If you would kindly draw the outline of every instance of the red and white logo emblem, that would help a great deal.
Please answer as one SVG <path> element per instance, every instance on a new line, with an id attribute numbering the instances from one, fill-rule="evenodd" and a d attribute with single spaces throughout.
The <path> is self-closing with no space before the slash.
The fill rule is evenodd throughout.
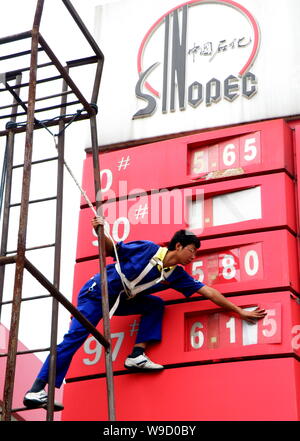
<path id="1" fill-rule="evenodd" d="M 136 85 L 136 96 L 140 99 L 146 101 L 147 105 L 133 116 L 134 119 L 153 115 L 160 101 L 162 113 L 174 112 L 178 110 L 184 110 L 189 106 L 195 108 L 202 104 L 208 106 L 223 99 L 233 102 L 238 97 L 252 98 L 257 93 L 257 83 L 255 75 L 250 72 L 258 52 L 260 41 L 260 33 L 258 23 L 253 16 L 245 7 L 231 0 L 190 0 L 168 11 L 153 24 L 145 35 L 138 51 L 137 64 L 139 79 Z"/>

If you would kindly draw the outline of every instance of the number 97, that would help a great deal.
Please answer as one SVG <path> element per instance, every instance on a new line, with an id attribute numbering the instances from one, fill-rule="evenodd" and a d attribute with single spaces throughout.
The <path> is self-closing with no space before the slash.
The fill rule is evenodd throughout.
<path id="1" fill-rule="evenodd" d="M 84 346 L 84 352 L 89 355 L 94 355 L 94 358 L 83 358 L 82 362 L 86 365 L 91 366 L 97 364 L 100 360 L 102 353 L 102 345 L 92 336 L 85 341 Z M 117 340 L 112 353 L 112 361 L 115 361 L 120 349 L 122 342 L 124 338 L 124 332 L 121 332 L 110 335 L 113 340 L 116 338 Z"/>

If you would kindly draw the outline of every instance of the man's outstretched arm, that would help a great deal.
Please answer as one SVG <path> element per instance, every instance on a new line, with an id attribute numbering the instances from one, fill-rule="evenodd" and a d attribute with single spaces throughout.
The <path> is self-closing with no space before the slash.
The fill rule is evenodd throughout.
<path id="1" fill-rule="evenodd" d="M 223 308 L 236 313 L 240 315 L 241 319 L 248 321 L 246 322 L 255 323 L 259 319 L 261 319 L 266 316 L 265 310 L 257 308 L 256 310 L 252 311 L 248 311 L 244 310 L 231 302 L 225 297 L 217 290 L 211 287 L 205 285 L 197 291 L 197 292 Z"/>

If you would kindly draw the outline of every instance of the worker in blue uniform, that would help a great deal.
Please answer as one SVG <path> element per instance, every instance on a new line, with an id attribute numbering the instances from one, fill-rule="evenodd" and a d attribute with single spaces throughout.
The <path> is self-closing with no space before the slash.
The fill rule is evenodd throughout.
<path id="1" fill-rule="evenodd" d="M 239 314 L 242 319 L 252 323 L 266 315 L 265 310 L 257 308 L 253 311 L 246 311 L 229 301 L 217 290 L 193 279 L 182 267 L 192 262 L 200 245 L 200 240 L 192 233 L 185 230 L 179 230 L 173 237 L 167 247 L 162 247 L 150 241 L 135 241 L 127 243 L 121 242 L 117 243 L 115 248 L 113 243 L 109 237 L 105 236 L 106 255 L 116 257 L 116 249 L 118 258 L 116 263 L 107 265 L 107 277 L 109 301 L 109 307 L 115 309 L 114 314 L 120 316 L 140 314 L 141 318 L 135 344 L 132 352 L 125 361 L 125 368 L 145 371 L 162 370 L 163 366 L 150 360 L 145 353 L 148 343 L 159 342 L 162 337 L 162 323 L 164 308 L 164 303 L 162 299 L 152 294 L 171 288 L 181 292 L 184 296 L 188 297 L 195 293 L 200 294 L 209 299 L 219 306 L 232 312 Z M 69 330 L 65 335 L 62 342 L 57 346 L 56 387 L 60 387 L 68 370 L 73 356 L 84 342 L 88 335 L 88 331 L 73 317 Z M 77 308 L 95 327 L 102 317 L 101 290 L 101 275 L 96 273 L 79 291 Z M 44 389 L 48 381 L 49 367 L 49 355 L 31 388 L 24 396 L 24 405 L 30 408 L 46 406 L 47 402 L 47 394 Z M 92 223 L 95 231 L 103 221 L 102 217 L 94 217 Z M 61 410 L 62 406 L 55 402 L 55 410 Z"/>

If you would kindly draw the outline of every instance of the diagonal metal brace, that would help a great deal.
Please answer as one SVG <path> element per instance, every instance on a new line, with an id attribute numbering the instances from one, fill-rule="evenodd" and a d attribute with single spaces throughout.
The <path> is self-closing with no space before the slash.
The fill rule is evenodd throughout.
<path id="1" fill-rule="evenodd" d="M 25 267 L 30 274 L 55 298 L 72 314 L 72 316 L 78 320 L 96 339 L 100 343 L 107 349 L 110 345 L 108 341 L 104 337 L 92 324 L 89 320 L 85 318 L 71 302 L 44 276 L 26 257 L 25 260 Z"/>

